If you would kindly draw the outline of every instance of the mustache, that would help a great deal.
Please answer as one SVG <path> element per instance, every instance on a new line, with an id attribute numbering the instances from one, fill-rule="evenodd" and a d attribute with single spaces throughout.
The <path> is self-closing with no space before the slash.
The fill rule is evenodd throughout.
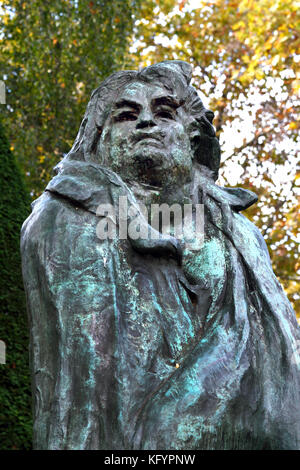
<path id="1" fill-rule="evenodd" d="M 157 130 L 147 130 L 149 131 L 143 130 L 139 130 L 135 132 L 131 135 L 130 139 L 134 144 L 139 142 L 142 140 L 147 139 L 151 139 L 159 141 L 157 142 L 162 142 L 166 135 L 166 131 L 159 130 L 155 129 Z"/>

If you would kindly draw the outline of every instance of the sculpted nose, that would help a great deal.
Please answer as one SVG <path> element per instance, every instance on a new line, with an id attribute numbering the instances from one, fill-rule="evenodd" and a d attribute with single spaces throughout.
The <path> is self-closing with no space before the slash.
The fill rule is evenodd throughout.
<path id="1" fill-rule="evenodd" d="M 153 117 L 151 111 L 145 110 L 140 113 L 136 126 L 137 129 L 147 128 L 148 127 L 152 127 L 156 125 Z"/>

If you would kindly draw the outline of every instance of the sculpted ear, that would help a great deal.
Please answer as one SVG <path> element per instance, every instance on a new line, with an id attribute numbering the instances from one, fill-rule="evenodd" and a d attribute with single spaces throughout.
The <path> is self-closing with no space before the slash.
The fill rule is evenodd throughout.
<path id="1" fill-rule="evenodd" d="M 205 116 L 208 121 L 212 124 L 213 122 L 214 116 L 215 116 L 213 111 L 210 110 L 206 110 L 205 112 Z"/>
<path id="2" fill-rule="evenodd" d="M 220 158 L 221 154 L 219 142 L 214 132 L 209 132 L 208 125 L 211 126 L 211 125 L 206 116 L 207 121 L 207 125 L 201 120 L 193 120 L 187 128 L 190 136 L 191 147 L 193 153 L 194 161 L 201 165 L 206 166 L 212 173 L 213 180 L 217 180 L 220 163 Z"/>
<path id="3" fill-rule="evenodd" d="M 212 171 L 212 176 L 214 180 L 217 180 L 220 163 L 220 154 L 221 156 L 219 140 L 215 137 L 211 137 L 206 135 L 201 135 L 193 140 L 192 148 L 195 160 L 198 163 L 205 166 Z"/>

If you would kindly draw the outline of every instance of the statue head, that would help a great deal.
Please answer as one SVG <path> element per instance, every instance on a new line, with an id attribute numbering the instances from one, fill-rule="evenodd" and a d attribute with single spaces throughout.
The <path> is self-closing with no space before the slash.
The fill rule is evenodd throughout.
<path id="1" fill-rule="evenodd" d="M 75 142 L 67 158 L 80 159 L 99 163 L 110 168 L 126 180 L 135 180 L 157 186 L 172 184 L 176 182 L 184 184 L 191 178 L 192 168 L 195 162 L 205 166 L 209 169 L 212 178 L 217 179 L 220 159 L 220 148 L 212 125 L 213 113 L 205 108 L 194 87 L 190 86 L 191 74 L 191 65 L 181 61 L 166 61 L 145 68 L 140 71 L 121 71 L 110 76 L 93 92 Z"/>

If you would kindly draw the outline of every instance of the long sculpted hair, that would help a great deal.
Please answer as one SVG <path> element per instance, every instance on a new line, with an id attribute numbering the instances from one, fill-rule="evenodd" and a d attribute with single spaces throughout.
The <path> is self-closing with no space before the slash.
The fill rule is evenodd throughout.
<path id="1" fill-rule="evenodd" d="M 64 160 L 74 160 L 92 161 L 109 166 L 109 162 L 103 162 L 97 150 L 104 124 L 109 117 L 111 109 L 118 96 L 122 93 L 126 86 L 133 82 L 155 83 L 165 88 L 177 97 L 183 112 L 185 129 L 190 137 L 191 146 L 195 162 L 205 166 L 209 169 L 213 179 L 217 180 L 220 161 L 220 147 L 212 123 L 214 115 L 212 111 L 206 109 L 203 104 L 194 87 L 190 85 L 192 70 L 191 64 L 181 61 L 166 61 L 146 67 L 139 71 L 121 71 L 113 74 L 103 81 L 98 88 L 93 91 L 74 143 L 70 151 L 62 162 L 57 165 L 56 170 L 60 168 Z"/>

